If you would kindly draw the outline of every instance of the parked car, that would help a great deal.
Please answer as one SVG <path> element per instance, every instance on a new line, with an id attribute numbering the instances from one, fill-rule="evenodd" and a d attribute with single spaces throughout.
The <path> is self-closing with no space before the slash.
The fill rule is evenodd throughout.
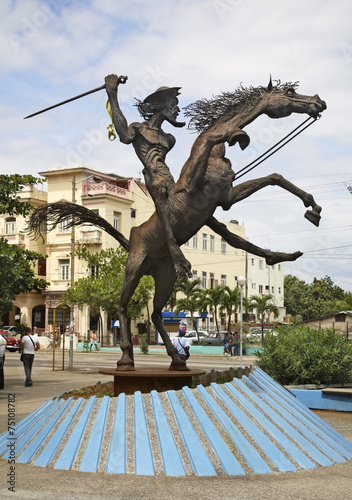
<path id="1" fill-rule="evenodd" d="M 0 334 L 1 334 L 5 337 L 7 345 L 6 347 L 8 351 L 13 352 L 15 352 L 19 350 L 20 346 L 20 334 L 17 333 L 16 328 L 17 327 L 11 327 L 8 326 L 0 328 Z"/>
<path id="2" fill-rule="evenodd" d="M 220 338 L 217 332 L 210 333 L 207 337 L 202 338 L 200 341 L 200 345 L 206 345 L 211 346 L 209 345 L 219 346 L 223 345 L 223 340 L 227 332 L 225 331 L 220 331 Z"/>
<path id="3" fill-rule="evenodd" d="M 191 342 L 192 345 L 198 345 L 198 340 L 196 330 L 187 331 L 185 337 L 192 339 Z M 207 337 L 208 335 L 208 333 L 206 331 L 198 330 L 198 334 L 201 342 L 202 338 Z"/>
<path id="4" fill-rule="evenodd" d="M 261 327 L 251 327 L 245 337 L 246 340 L 251 344 L 260 344 L 262 340 L 262 331 Z M 271 329 L 265 328 L 264 329 L 263 331 L 264 335 L 264 340 L 266 335 L 267 334 L 269 333 L 275 336 L 279 334 Z"/>

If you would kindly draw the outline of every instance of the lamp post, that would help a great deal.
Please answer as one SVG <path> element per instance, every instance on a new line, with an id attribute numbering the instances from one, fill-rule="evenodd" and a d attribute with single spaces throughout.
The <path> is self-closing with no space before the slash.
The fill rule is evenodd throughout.
<path id="1" fill-rule="evenodd" d="M 242 276 L 238 278 L 237 282 L 240 287 L 240 366 L 242 369 L 242 357 L 243 337 L 243 288 L 246 282 L 246 277 Z"/>

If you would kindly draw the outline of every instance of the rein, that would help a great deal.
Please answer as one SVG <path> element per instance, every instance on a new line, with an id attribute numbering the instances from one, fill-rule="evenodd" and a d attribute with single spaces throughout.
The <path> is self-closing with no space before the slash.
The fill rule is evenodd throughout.
<path id="1" fill-rule="evenodd" d="M 245 175 L 258 166 L 292 140 L 310 126 L 317 121 L 320 117 L 319 115 L 317 118 L 310 117 L 305 120 L 288 134 L 279 141 L 265 152 L 254 160 L 241 169 L 236 173 L 235 180 L 240 178 Z M 303 126 L 310 121 L 304 128 Z"/>

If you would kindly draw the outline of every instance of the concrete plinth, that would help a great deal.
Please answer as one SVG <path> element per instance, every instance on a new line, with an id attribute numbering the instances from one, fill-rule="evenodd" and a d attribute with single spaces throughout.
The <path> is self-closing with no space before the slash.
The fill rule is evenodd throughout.
<path id="1" fill-rule="evenodd" d="M 153 390 L 160 392 L 170 390 L 179 390 L 186 386 L 191 387 L 192 383 L 192 378 L 196 376 L 199 377 L 207 372 L 200 370 L 176 371 L 172 371 L 166 368 L 142 368 L 132 371 L 119 371 L 115 369 L 100 370 L 99 373 L 114 377 L 114 397 L 122 393 L 128 394 L 132 394 L 137 391 L 144 393 L 149 393 Z"/>

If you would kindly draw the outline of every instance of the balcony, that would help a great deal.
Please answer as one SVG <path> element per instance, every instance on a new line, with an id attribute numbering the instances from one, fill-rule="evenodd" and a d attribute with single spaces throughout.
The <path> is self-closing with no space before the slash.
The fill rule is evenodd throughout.
<path id="1" fill-rule="evenodd" d="M 79 243 L 82 244 L 102 244 L 102 230 L 92 227 L 93 228 L 81 230 L 80 232 Z"/>
<path id="2" fill-rule="evenodd" d="M 10 234 L 4 235 L 4 239 L 6 239 L 10 245 L 16 245 L 21 248 L 25 248 L 26 243 L 25 240 L 25 234 L 17 233 L 13 233 L 15 234 Z"/>
<path id="3" fill-rule="evenodd" d="M 109 195 L 128 200 L 128 190 L 120 187 L 116 185 L 108 183 L 109 182 L 94 183 L 87 181 L 82 183 L 82 195 L 84 196 Z"/>

